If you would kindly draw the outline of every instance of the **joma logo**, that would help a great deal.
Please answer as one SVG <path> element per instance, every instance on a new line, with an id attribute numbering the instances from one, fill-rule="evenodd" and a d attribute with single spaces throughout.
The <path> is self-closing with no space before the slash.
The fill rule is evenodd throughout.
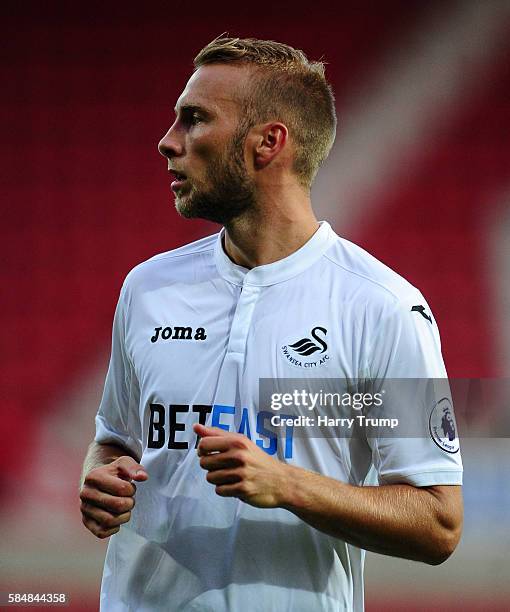
<path id="1" fill-rule="evenodd" d="M 152 343 L 156 343 L 159 339 L 168 340 L 205 340 L 207 337 L 205 329 L 202 327 L 198 327 L 194 332 L 191 326 L 174 326 L 173 328 L 169 326 L 165 327 L 161 326 L 154 328 L 154 334 L 150 339 Z"/>

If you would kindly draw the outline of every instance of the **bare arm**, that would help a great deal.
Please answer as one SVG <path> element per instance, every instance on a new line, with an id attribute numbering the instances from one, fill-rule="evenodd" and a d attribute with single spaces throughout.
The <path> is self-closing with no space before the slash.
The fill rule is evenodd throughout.
<path id="1" fill-rule="evenodd" d="M 94 441 L 89 447 L 84 463 L 80 487 L 82 522 L 93 534 L 102 539 L 107 537 L 119 531 L 121 525 L 129 521 L 131 516 L 131 511 L 134 506 L 134 495 L 136 491 L 136 487 L 132 480 L 143 481 L 147 479 L 148 475 L 133 454 L 125 448 L 111 444 L 99 444 Z"/>
<path id="2" fill-rule="evenodd" d="M 419 488 L 405 484 L 360 487 L 346 484 L 287 464 L 285 471 L 287 475 L 283 498 L 280 504 L 316 528 L 328 534 L 342 539 L 354 545 L 374 552 L 416 560 L 435 565 L 445 561 L 452 553 L 459 541 L 462 527 L 462 499 L 460 486 L 436 486 Z"/>
<path id="3" fill-rule="evenodd" d="M 221 496 L 234 497 L 258 507 L 283 507 L 317 529 L 359 547 L 376 552 L 436 564 L 443 562 L 454 550 L 459 540 L 462 526 L 462 498 L 459 486 L 414 487 L 406 484 L 389 485 L 377 487 L 360 487 L 351 485 L 281 462 L 265 453 L 245 436 L 195 424 L 195 432 L 203 436 L 198 447 L 201 465 L 207 472 L 207 481 L 216 486 L 216 493 Z"/>

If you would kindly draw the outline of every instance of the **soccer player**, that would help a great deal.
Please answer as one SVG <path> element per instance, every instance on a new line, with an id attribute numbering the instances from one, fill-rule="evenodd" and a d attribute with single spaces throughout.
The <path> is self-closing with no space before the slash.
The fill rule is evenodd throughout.
<path id="1" fill-rule="evenodd" d="M 334 142 L 336 123 L 333 96 L 320 62 L 310 62 L 302 52 L 277 42 L 220 37 L 205 47 L 195 59 L 195 69 L 175 107 L 176 119 L 158 146 L 167 159 L 177 211 L 184 217 L 209 219 L 224 226 L 218 234 L 156 256 L 134 268 L 125 279 L 114 318 L 112 353 L 103 396 L 96 420 L 96 435 L 85 459 L 80 497 L 84 525 L 99 538 L 111 536 L 102 580 L 101 607 L 108 611 L 275 611 L 362 610 L 364 549 L 437 565 L 449 557 L 459 541 L 462 519 L 460 453 L 448 398 L 436 406 L 405 405 L 418 422 L 431 420 L 430 435 L 410 437 L 347 436 L 334 429 L 326 436 L 297 436 L 291 427 L 270 430 L 271 408 L 259 405 L 259 378 L 331 378 L 352 380 L 429 379 L 446 377 L 436 324 L 424 299 L 416 288 L 357 246 L 337 236 L 326 221 L 318 222 L 311 206 L 310 185 Z M 451 423 L 446 439 L 436 425 L 443 417 Z"/>

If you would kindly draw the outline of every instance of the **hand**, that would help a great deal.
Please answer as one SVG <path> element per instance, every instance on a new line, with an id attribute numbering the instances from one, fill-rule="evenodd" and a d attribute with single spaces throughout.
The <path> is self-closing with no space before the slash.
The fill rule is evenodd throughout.
<path id="1" fill-rule="evenodd" d="M 278 507 L 282 504 L 287 480 L 286 476 L 287 464 L 272 457 L 266 453 L 248 438 L 241 434 L 228 432 L 222 429 L 195 424 L 193 429 L 201 438 L 197 450 L 200 460 L 200 466 L 207 471 L 206 480 L 216 486 L 216 492 L 219 496 L 228 497 L 235 497 L 255 507 L 266 508 Z"/>
<path id="2" fill-rule="evenodd" d="M 131 511 L 135 504 L 134 497 L 136 486 L 130 480 L 141 481 L 147 480 L 148 476 L 143 467 L 132 458 L 128 456 L 121 456 L 110 463 L 90 470 L 85 478 L 80 492 L 82 519 L 83 524 L 97 537 L 103 539 L 118 532 L 121 525 L 129 521 L 131 516 Z"/>

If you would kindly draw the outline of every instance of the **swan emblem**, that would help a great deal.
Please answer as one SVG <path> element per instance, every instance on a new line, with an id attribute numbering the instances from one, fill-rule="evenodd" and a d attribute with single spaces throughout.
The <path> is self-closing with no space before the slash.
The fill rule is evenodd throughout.
<path id="1" fill-rule="evenodd" d="M 301 356 L 309 356 L 319 351 L 323 354 L 327 349 L 327 343 L 316 334 L 321 331 L 325 338 L 327 331 L 324 327 L 317 326 L 312 329 L 310 333 L 312 339 L 306 337 L 299 340 L 292 344 L 288 344 L 290 348 Z"/>

